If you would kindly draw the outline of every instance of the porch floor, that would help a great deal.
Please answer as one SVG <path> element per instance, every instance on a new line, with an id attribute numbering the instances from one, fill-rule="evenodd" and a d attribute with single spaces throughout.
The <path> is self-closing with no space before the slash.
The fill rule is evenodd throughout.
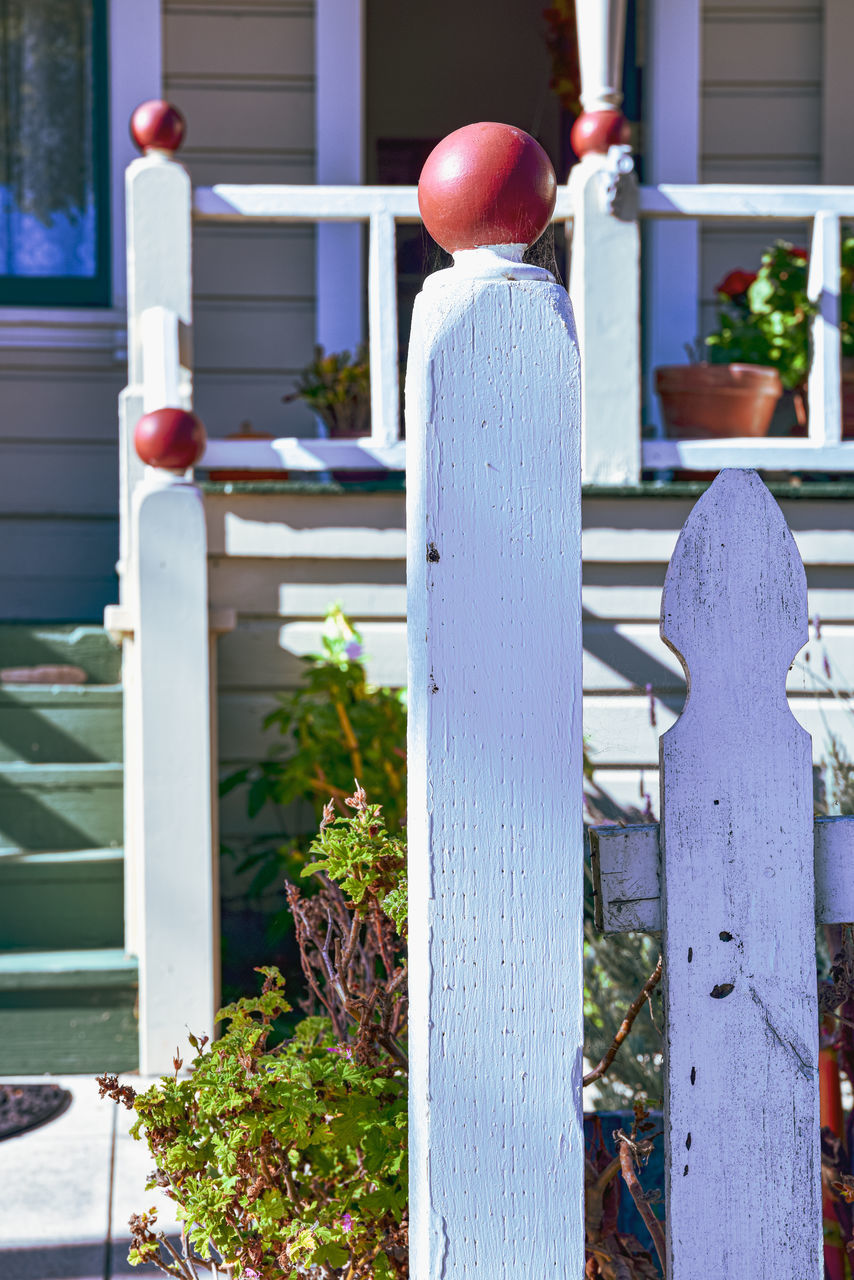
<path id="1" fill-rule="evenodd" d="M 39 1128 L 0 1142 L 0 1274 L 6 1280 L 125 1280 L 159 1272 L 152 1267 L 132 1267 L 127 1263 L 129 1215 L 157 1205 L 159 1211 L 158 1226 L 176 1235 L 172 1203 L 158 1190 L 143 1190 L 152 1162 L 145 1144 L 131 1139 L 128 1132 L 134 1114 L 106 1099 L 100 1100 L 94 1078 L 88 1075 L 62 1076 L 43 1075 L 0 1078 L 0 1085 L 55 1082 L 72 1094 L 71 1105 L 60 1117 Z M 134 1074 L 121 1077 L 139 1091 L 150 1082 Z"/>

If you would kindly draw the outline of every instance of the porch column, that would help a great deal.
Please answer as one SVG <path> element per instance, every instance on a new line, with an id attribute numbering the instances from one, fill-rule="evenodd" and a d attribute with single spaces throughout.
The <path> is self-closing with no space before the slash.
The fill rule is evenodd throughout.
<path id="1" fill-rule="evenodd" d="M 641 450 L 640 245 L 637 184 L 629 143 L 629 125 L 620 109 L 627 0 L 580 0 L 576 7 L 583 111 L 572 128 L 572 144 L 581 161 L 571 171 L 569 182 L 573 215 L 570 268 L 570 293 L 575 311 L 582 362 L 582 475 L 585 483 L 634 484 L 640 480 Z"/>
<path id="2" fill-rule="evenodd" d="M 317 0 L 315 18 L 316 183 L 358 185 L 364 183 L 364 0 Z M 364 338 L 363 313 L 364 308 L 363 229 L 359 223 L 345 223 L 316 225 L 316 341 L 331 352 L 355 349 Z"/>

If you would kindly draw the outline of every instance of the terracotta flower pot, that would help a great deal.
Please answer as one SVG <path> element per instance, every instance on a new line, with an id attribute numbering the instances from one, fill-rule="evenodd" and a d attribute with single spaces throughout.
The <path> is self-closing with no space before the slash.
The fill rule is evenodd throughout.
<path id="1" fill-rule="evenodd" d="M 655 370 L 655 387 L 660 399 L 666 434 L 670 439 L 700 439 L 738 437 L 757 437 L 767 435 L 776 405 L 782 393 L 782 385 L 777 369 L 757 365 L 741 364 L 721 365 L 693 364 L 661 367 Z"/>
<path id="2" fill-rule="evenodd" d="M 842 359 L 841 389 L 842 409 L 842 437 L 846 440 L 854 439 L 854 358 L 847 357 Z"/>

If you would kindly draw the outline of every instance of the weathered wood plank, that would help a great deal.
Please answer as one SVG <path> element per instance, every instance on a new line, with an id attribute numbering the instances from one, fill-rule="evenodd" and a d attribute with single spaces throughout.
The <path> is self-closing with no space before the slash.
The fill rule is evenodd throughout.
<path id="1" fill-rule="evenodd" d="M 589 829 L 594 887 L 594 919 L 597 929 L 606 933 L 633 931 L 659 932 L 661 928 L 659 828 L 657 823 L 644 825 L 593 827 Z"/>
<path id="2" fill-rule="evenodd" d="M 805 572 L 781 512 L 754 471 L 724 471 L 699 501 L 683 530 L 664 584 L 661 634 L 688 665 L 692 691 L 684 713 L 661 740 L 664 849 L 662 902 L 667 1072 L 665 1102 L 668 1262 L 670 1280 L 730 1280 L 736 1269 L 756 1280 L 817 1280 L 823 1267 L 818 1136 L 818 1022 L 816 1013 L 811 759 L 809 738 L 792 718 L 781 690 L 789 662 L 808 636 Z"/>
<path id="3" fill-rule="evenodd" d="M 658 823 L 645 825 L 592 827 L 589 831 L 594 881 L 596 927 L 605 933 L 630 931 L 659 932 L 662 926 L 660 891 L 660 837 Z M 854 923 L 854 817 L 838 816 L 817 818 L 814 827 L 815 916 L 817 924 Z"/>

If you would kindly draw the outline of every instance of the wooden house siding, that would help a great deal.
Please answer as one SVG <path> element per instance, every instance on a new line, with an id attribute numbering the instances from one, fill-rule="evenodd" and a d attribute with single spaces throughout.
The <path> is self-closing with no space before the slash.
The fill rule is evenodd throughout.
<path id="1" fill-rule="evenodd" d="M 824 48 L 824 0 L 702 0 L 702 39 L 699 182 L 818 184 L 824 180 L 822 164 L 822 124 Z M 717 303 L 715 286 L 732 268 L 757 269 L 763 249 L 778 237 L 806 244 L 807 227 L 802 224 L 767 224 L 749 228 L 742 225 L 703 228 L 700 253 L 701 331 L 708 332 L 714 325 Z"/>
<path id="2" fill-rule="evenodd" d="M 116 296 L 116 310 L 51 313 L 49 335 L 39 310 L 0 308 L 0 619 L 98 621 L 116 593 L 118 475 L 116 401 L 125 379 L 123 298 Z M 314 105 L 314 5 L 312 0 L 162 0 L 163 92 L 186 112 L 190 126 L 183 156 L 195 182 L 311 182 L 315 172 Z M 296 372 L 310 356 L 315 328 L 314 227 L 205 227 L 194 233 L 196 405 L 212 436 L 228 435 L 248 418 L 256 429 L 288 434 L 310 434 L 315 426 L 305 408 L 280 403 Z M 819 181 L 825 174 L 822 138 L 827 133 L 828 95 L 821 82 L 830 57 L 828 14 L 844 10 L 844 0 L 703 0 L 701 180 Z M 730 267 L 754 265 L 771 231 L 707 229 L 702 240 L 702 325 L 707 328 L 714 310 L 714 285 Z M 395 133 L 369 111 L 369 132 Z M 545 96 L 543 126 L 554 127 L 554 104 Z M 368 48 L 369 72 L 379 51 Z"/>
<path id="3" fill-rule="evenodd" d="M 311 183 L 315 176 L 314 125 L 314 4 L 300 0 L 164 0 L 164 95 L 184 112 L 188 120 L 187 141 L 180 155 L 196 186 L 223 183 Z M 211 436 L 226 436 L 248 419 L 256 430 L 290 435 L 313 434 L 314 422 L 304 409 L 281 404 L 295 373 L 311 358 L 315 327 L 314 229 L 309 227 L 199 227 L 194 230 L 194 350 L 196 407 Z"/>
<path id="4" fill-rule="evenodd" d="M 218 494 L 207 499 L 211 604 L 237 609 L 237 628 L 219 639 L 219 752 L 221 773 L 261 760 L 277 740 L 262 729 L 263 716 L 275 706 L 277 693 L 296 687 L 302 667 L 298 655 L 318 651 L 322 621 L 329 606 L 338 602 L 363 632 L 369 674 L 376 683 L 406 684 L 404 495 L 356 494 L 346 496 Z M 696 496 L 586 496 L 583 502 L 584 730 L 596 785 L 621 804 L 658 813 L 658 739 L 684 705 L 685 685 L 679 662 L 658 636 L 661 594 L 667 563 Z M 854 758 L 854 716 L 844 698 L 854 691 L 854 530 L 851 501 L 815 499 L 780 500 L 807 566 L 810 617 L 819 623 L 811 627 L 811 642 L 788 674 L 790 705 L 799 722 L 813 735 L 816 761 L 826 757 L 832 732 Z M 221 803 L 222 839 L 236 847 L 249 835 L 276 829 L 269 812 L 247 821 L 244 796 L 235 791 Z M 475 645 L 478 625 L 489 626 L 489 619 L 473 620 Z"/>
<path id="5" fill-rule="evenodd" d="M 126 379 L 124 299 L 116 296 L 114 311 L 46 311 L 0 308 L 0 618 L 26 620 L 97 621 L 117 595 L 118 521 L 117 399 Z M 187 147 L 181 154 L 195 182 L 311 182 L 314 178 L 314 5 L 303 0 L 165 1 L 162 6 L 164 93 L 181 107 L 189 119 Z M 281 404 L 294 372 L 311 357 L 314 329 L 314 229 L 306 228 L 198 228 L 195 237 L 195 341 L 197 408 L 212 435 L 227 435 L 248 418 L 258 430 L 309 435 L 315 426 L 306 411 Z"/>

